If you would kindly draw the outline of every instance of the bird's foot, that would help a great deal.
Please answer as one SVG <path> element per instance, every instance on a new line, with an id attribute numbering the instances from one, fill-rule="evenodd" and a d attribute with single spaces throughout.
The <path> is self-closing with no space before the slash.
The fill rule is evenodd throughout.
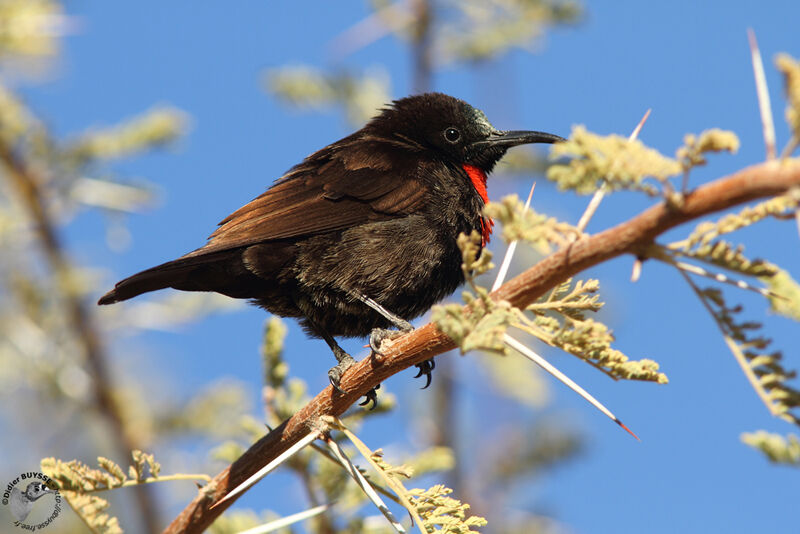
<path id="1" fill-rule="evenodd" d="M 431 384 L 432 378 L 432 372 L 435 367 L 435 362 L 432 358 L 414 365 L 419 369 L 417 375 L 413 378 L 418 378 L 424 375 L 426 379 L 426 384 L 420 389 L 426 389 Z"/>
<path id="2" fill-rule="evenodd" d="M 405 323 L 405 325 L 399 330 L 376 328 L 371 331 L 369 338 L 369 345 L 373 353 L 380 356 L 382 355 L 381 346 L 384 341 L 399 337 L 413 330 L 413 328 L 409 323 Z"/>
<path id="3" fill-rule="evenodd" d="M 335 390 L 342 394 L 346 393 L 340 386 L 341 379 L 346 371 L 356 362 L 350 355 L 343 351 L 340 353 L 334 352 L 338 362 L 336 366 L 332 367 L 328 372 L 329 381 Z"/>
<path id="4" fill-rule="evenodd" d="M 354 359 L 350 355 L 343 351 L 340 353 L 336 354 L 339 363 L 328 371 L 329 380 L 334 389 L 338 392 L 342 394 L 346 393 L 340 386 L 341 379 L 346 371 L 356 363 Z M 372 401 L 372 406 L 368 409 L 373 410 L 377 405 L 377 390 L 380 386 L 380 384 L 365 394 L 365 400 L 358 405 L 365 406 Z"/>

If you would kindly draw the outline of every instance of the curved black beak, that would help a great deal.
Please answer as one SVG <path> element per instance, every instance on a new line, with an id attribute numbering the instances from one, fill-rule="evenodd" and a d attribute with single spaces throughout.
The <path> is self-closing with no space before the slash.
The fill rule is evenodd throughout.
<path id="1" fill-rule="evenodd" d="M 472 147 L 479 148 L 493 146 L 511 147 L 524 144 L 541 143 L 546 143 L 550 144 L 558 142 L 565 141 L 565 139 L 556 135 L 543 132 L 533 131 L 494 131 L 487 139 L 475 142 L 471 144 Z"/>

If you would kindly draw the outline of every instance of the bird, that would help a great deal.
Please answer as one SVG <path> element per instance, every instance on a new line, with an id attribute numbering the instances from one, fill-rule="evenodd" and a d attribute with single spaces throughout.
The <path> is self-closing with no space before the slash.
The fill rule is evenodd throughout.
<path id="1" fill-rule="evenodd" d="M 22 491 L 16 486 L 12 489 L 10 497 L 10 510 L 17 521 L 24 521 L 28 516 L 32 510 L 34 502 L 46 494 L 51 493 L 56 493 L 56 490 L 51 489 L 41 482 L 32 482 L 27 485 L 25 491 Z"/>
<path id="2" fill-rule="evenodd" d="M 461 233 L 480 232 L 483 247 L 489 242 L 493 222 L 481 212 L 488 200 L 486 178 L 509 148 L 528 143 L 555 143 L 565 140 L 557 135 L 536 131 L 502 131 L 494 128 L 483 112 L 460 99 L 441 93 L 425 93 L 398 99 L 381 109 L 363 128 L 315 152 L 280 177 L 266 191 L 222 220 L 203 246 L 183 256 L 125 278 L 97 301 L 102 305 L 123 301 L 144 293 L 169 288 L 186 291 L 210 291 L 250 301 L 277 316 L 295 318 L 310 336 L 325 340 L 338 362 L 328 373 L 330 383 L 341 393 L 341 378 L 355 360 L 337 344 L 336 337 L 369 337 L 369 347 L 379 355 L 382 342 L 414 329 L 409 322 L 455 291 L 464 281 L 457 239 Z M 433 361 L 420 363 L 418 376 L 425 375 L 429 386 Z"/>

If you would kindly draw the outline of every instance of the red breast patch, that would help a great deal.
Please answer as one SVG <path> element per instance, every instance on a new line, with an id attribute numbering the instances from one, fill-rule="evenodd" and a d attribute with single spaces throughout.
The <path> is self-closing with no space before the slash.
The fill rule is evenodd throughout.
<path id="1" fill-rule="evenodd" d="M 487 176 L 485 172 L 478 167 L 466 164 L 463 164 L 463 168 L 467 174 L 476 190 L 485 203 L 488 203 L 488 198 L 486 186 Z"/>
<path id="2" fill-rule="evenodd" d="M 482 199 L 484 203 L 488 203 L 488 197 L 486 185 L 487 179 L 486 173 L 478 167 L 463 163 L 462 167 L 467 174 L 477 192 Z M 482 246 L 488 245 L 495 221 L 489 218 L 481 218 L 481 224 Z"/>

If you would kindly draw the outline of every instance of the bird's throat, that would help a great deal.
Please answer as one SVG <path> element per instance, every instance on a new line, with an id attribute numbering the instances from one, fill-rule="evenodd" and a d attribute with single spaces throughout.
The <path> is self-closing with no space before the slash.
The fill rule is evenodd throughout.
<path id="1" fill-rule="evenodd" d="M 467 174 L 475 189 L 485 204 L 488 203 L 488 197 L 486 184 L 487 180 L 487 174 L 479 167 L 463 163 L 462 167 Z M 481 224 L 482 246 L 485 246 L 489 241 L 494 223 L 492 219 L 481 217 Z"/>
<path id="2" fill-rule="evenodd" d="M 486 185 L 487 179 L 486 173 L 478 167 L 467 164 L 463 164 L 463 168 L 470 179 L 475 189 L 485 203 L 488 203 L 488 197 Z"/>

